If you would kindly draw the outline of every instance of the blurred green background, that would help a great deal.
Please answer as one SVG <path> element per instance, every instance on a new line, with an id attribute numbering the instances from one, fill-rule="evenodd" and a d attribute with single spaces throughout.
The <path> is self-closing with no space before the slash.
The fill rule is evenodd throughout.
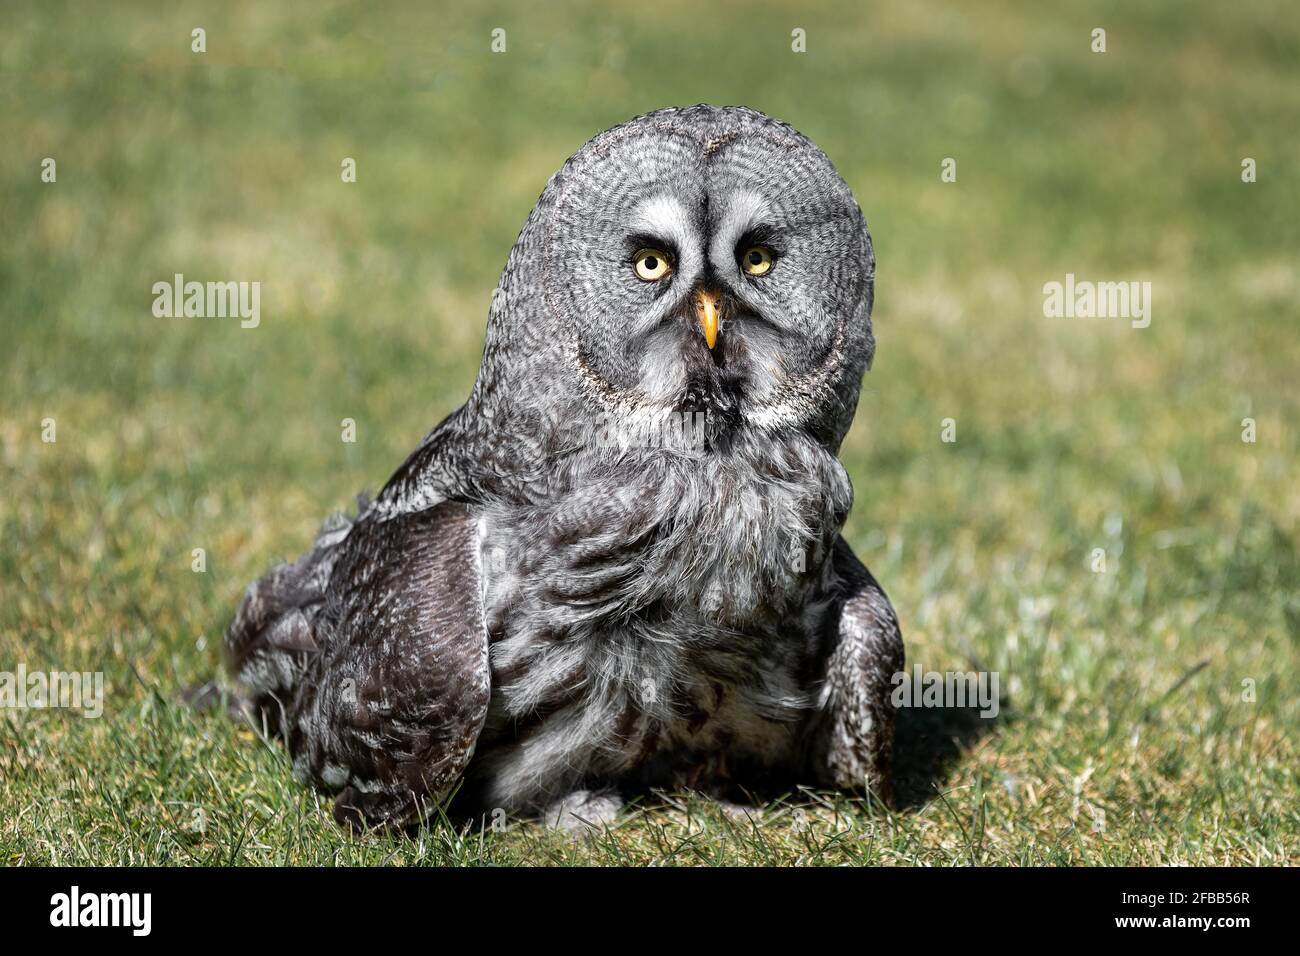
<path id="1" fill-rule="evenodd" d="M 105 670 L 110 692 L 100 721 L 52 711 L 0 711 L 0 862 L 1283 862 L 1296 853 L 1300 645 L 1297 302 L 1300 298 L 1300 18 L 1293 2 L 866 3 L 658 2 L 613 4 L 6 3 L 0 57 L 0 669 Z M 749 105 L 787 120 L 822 146 L 857 194 L 877 244 L 876 356 L 844 454 L 858 497 L 846 534 L 894 598 L 912 662 L 931 670 L 996 668 L 1008 701 L 995 725 L 909 720 L 898 755 L 910 800 L 895 814 L 828 799 L 740 826 L 689 801 L 647 811 L 597 841 L 575 847 L 523 826 L 499 836 L 432 832 L 415 841 L 347 840 L 312 795 L 288 781 L 288 760 L 249 731 L 176 709 L 169 695 L 216 672 L 220 635 L 248 579 L 306 547 L 322 516 L 381 483 L 427 430 L 464 399 L 475 377 L 490 294 L 510 246 L 548 176 L 591 135 L 645 110 L 700 102 Z M 151 285 L 180 271 L 187 279 L 261 281 L 262 323 L 153 317 Z M 1153 282 L 1153 321 L 1044 319 L 1042 286 L 1070 272 L 1082 279 Z M 342 158 L 357 159 L 357 183 L 340 182 Z M 939 181 L 944 157 L 958 160 L 957 183 Z M 1258 183 L 1241 182 L 1242 158 L 1258 161 Z M 207 573 L 191 571 L 191 549 L 207 549 Z M 1093 28 L 1107 29 L 1107 52 L 1090 52 Z M 190 52 L 193 28 L 206 29 L 207 53 Z M 41 183 L 43 158 L 57 160 L 57 183 Z M 791 52 L 792 29 L 807 30 L 807 53 Z M 940 442 L 942 419 L 956 419 L 957 442 Z M 340 441 L 341 419 L 357 421 L 357 442 Z M 57 443 L 41 442 L 44 418 L 56 419 Z M 507 52 L 489 51 L 496 27 L 506 29 Z M 1258 442 L 1241 441 L 1245 417 L 1256 419 Z M 1106 549 L 1106 573 L 1091 570 L 1093 549 Z"/>

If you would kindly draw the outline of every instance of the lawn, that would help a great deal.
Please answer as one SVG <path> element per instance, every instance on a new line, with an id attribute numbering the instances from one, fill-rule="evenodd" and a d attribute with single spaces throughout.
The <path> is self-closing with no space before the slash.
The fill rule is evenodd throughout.
<path id="1" fill-rule="evenodd" d="M 0 671 L 103 671 L 107 688 L 101 718 L 60 710 L 0 709 L 0 864 L 622 863 L 627 864 L 1285 864 L 1300 851 L 1300 480 L 1300 82 L 1300 20 L 1291 1 L 1032 4 L 938 2 L 709 4 L 662 0 L 649 4 L 332 3 L 6 4 L 0 61 Z M 682 794 L 637 808 L 609 832 L 576 843 L 522 822 L 487 833 L 434 824 L 413 838 L 350 837 L 334 828 L 327 801 L 292 783 L 284 751 L 245 727 L 177 707 L 175 693 L 218 672 L 222 632 L 248 580 L 306 547 L 323 516 L 380 485 L 423 434 L 465 398 L 476 374 L 491 289 L 517 232 L 551 171 L 594 133 L 650 108 L 697 102 L 746 104 L 786 119 L 823 146 L 858 196 L 877 244 L 876 358 L 843 456 L 857 492 L 846 536 L 888 590 L 901 617 L 910 667 L 998 672 L 1004 701 L 995 721 L 957 711 L 905 710 L 898 745 L 900 805 L 893 811 L 828 794 L 800 794 L 741 818 Z M 154 317 L 152 285 L 174 276 L 262 282 L 261 321 Z M 1151 321 L 1044 317 L 1044 282 L 1085 279 L 1151 282 Z M 1106 28 L 1107 52 L 1091 52 L 1095 27 Z M 193 28 L 206 30 L 206 53 L 191 52 Z M 807 53 L 791 51 L 793 29 L 806 30 Z M 506 52 L 491 52 L 492 29 L 506 30 Z M 341 181 L 343 159 L 356 160 L 356 183 Z M 956 182 L 941 181 L 943 159 L 956 159 Z M 1256 160 L 1257 182 L 1242 182 L 1244 158 Z"/>

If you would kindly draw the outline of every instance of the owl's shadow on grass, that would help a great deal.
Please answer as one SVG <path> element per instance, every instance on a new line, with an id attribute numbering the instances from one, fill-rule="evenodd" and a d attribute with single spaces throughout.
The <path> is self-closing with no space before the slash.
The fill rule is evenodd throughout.
<path id="1" fill-rule="evenodd" d="M 983 717 L 979 705 L 965 707 L 899 708 L 896 719 L 893 783 L 895 808 L 904 811 L 917 809 L 935 798 L 956 763 L 964 753 L 1008 719 L 1008 714 L 1000 712 L 997 716 Z"/>

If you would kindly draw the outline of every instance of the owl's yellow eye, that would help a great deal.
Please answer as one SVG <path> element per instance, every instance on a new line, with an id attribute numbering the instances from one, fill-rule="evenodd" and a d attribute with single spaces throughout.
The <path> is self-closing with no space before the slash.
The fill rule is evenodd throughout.
<path id="1" fill-rule="evenodd" d="M 634 258 L 634 266 L 637 277 L 645 281 L 656 281 L 664 277 L 671 271 L 667 256 L 661 251 L 649 248 L 638 251 Z"/>
<path id="2" fill-rule="evenodd" d="M 773 261 L 771 250 L 763 246 L 754 246 L 744 251 L 740 258 L 740 263 L 744 272 L 752 276 L 760 276 L 765 274 L 771 269 Z"/>

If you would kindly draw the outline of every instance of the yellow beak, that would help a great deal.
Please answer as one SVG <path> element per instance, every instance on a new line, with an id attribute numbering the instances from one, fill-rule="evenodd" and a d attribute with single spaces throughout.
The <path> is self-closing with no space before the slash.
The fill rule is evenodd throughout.
<path id="1" fill-rule="evenodd" d="M 718 315 L 718 297 L 716 293 L 701 291 L 697 295 L 697 305 L 701 315 L 701 324 L 707 346 L 711 351 L 716 344 L 719 324 Z"/>

